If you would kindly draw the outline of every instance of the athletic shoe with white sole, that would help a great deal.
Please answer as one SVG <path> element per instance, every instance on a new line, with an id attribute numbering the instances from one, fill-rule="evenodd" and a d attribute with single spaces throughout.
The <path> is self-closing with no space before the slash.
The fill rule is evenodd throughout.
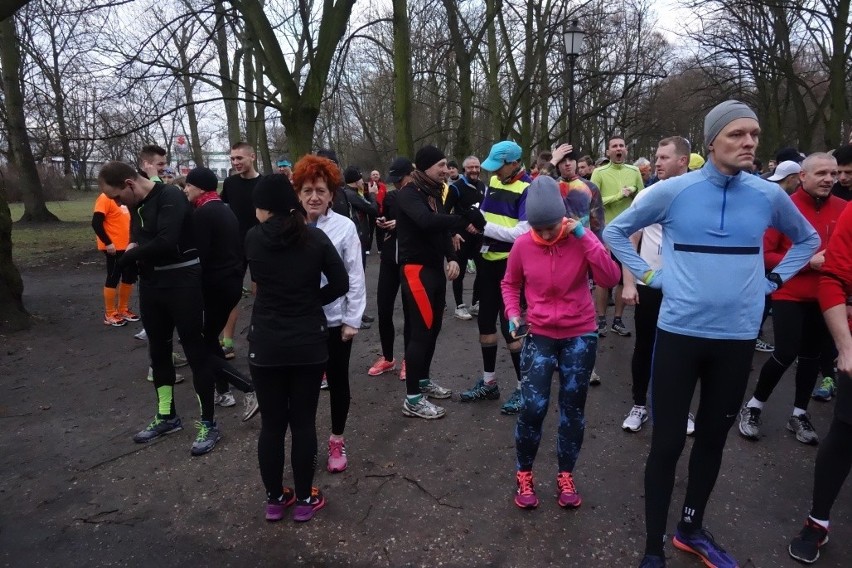
<path id="1" fill-rule="evenodd" d="M 214 404 L 223 407 L 232 407 L 236 405 L 236 399 L 230 391 L 227 391 L 223 393 L 216 393 L 214 397 Z"/>
<path id="2" fill-rule="evenodd" d="M 633 432 L 638 432 L 642 429 L 642 425 L 648 420 L 648 413 L 645 406 L 634 405 L 621 425 L 623 430 Z"/>
<path id="3" fill-rule="evenodd" d="M 799 561 L 809 564 L 816 562 L 820 557 L 819 549 L 829 542 L 829 530 L 808 518 L 799 534 L 791 541 L 788 547 L 788 551 L 791 557 Z"/>
<path id="4" fill-rule="evenodd" d="M 811 445 L 817 445 L 819 442 L 819 438 L 815 431 L 807 413 L 797 416 L 791 416 L 788 421 L 787 425 L 787 429 L 795 434 L 797 440 L 804 444 Z"/>
<path id="5" fill-rule="evenodd" d="M 443 417 L 446 412 L 444 408 L 433 404 L 426 397 L 421 395 L 420 400 L 413 404 L 409 403 L 407 397 L 404 401 L 402 411 L 405 416 L 413 417 L 417 417 L 425 419 L 438 419 Z"/>
<path id="6" fill-rule="evenodd" d="M 452 390 L 443 387 L 435 383 L 430 378 L 419 382 L 419 389 L 422 394 L 435 399 L 446 399 L 452 397 Z"/>
<path id="7" fill-rule="evenodd" d="M 473 319 L 473 316 L 469 312 L 465 304 L 461 304 L 454 310 L 454 318 L 465 321 Z"/>
<path id="8" fill-rule="evenodd" d="M 738 429 L 741 435 L 747 439 L 756 440 L 760 439 L 761 409 L 753 407 L 744 406 L 740 412 L 739 425 Z"/>
<path id="9" fill-rule="evenodd" d="M 253 417 L 259 412 L 259 405 L 256 394 L 255 392 L 248 392 L 244 394 L 244 413 L 242 419 L 243 422 L 250 420 Z"/>

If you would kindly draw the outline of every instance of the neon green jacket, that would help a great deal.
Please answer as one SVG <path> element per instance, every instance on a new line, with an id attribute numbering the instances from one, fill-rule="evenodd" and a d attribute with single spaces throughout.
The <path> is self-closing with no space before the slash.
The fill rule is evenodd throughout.
<path id="1" fill-rule="evenodd" d="M 604 207 L 606 224 L 610 222 L 619 214 L 629 207 L 636 193 L 644 189 L 642 177 L 637 167 L 627 164 L 616 164 L 611 162 L 608 164 L 594 169 L 590 181 L 599 187 Z M 630 196 L 624 197 L 621 190 L 626 186 L 635 190 Z"/>

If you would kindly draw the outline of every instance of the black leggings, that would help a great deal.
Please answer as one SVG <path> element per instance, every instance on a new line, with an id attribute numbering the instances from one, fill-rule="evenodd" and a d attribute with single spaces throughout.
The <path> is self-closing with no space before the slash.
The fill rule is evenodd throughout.
<path id="1" fill-rule="evenodd" d="M 479 269 L 482 262 L 482 258 L 480 251 L 482 244 L 482 238 L 465 232 L 462 236 L 466 240 L 461 245 L 458 255 L 458 260 L 460 271 L 459 275 L 452 283 L 453 294 L 456 306 L 463 304 L 463 286 L 468 260 L 474 260 L 477 270 L 474 281 L 472 300 L 470 305 L 476 304 L 479 299 L 479 292 L 478 287 L 480 279 L 479 274 Z"/>
<path id="2" fill-rule="evenodd" d="M 820 355 L 826 344 L 828 332 L 818 302 L 796 302 L 784 300 L 773 300 L 773 315 L 775 350 L 762 367 L 753 397 L 762 402 L 766 402 L 788 368 L 798 359 L 795 376 L 795 392 L 794 407 L 802 409 L 807 409 L 820 367 Z"/>
<path id="3" fill-rule="evenodd" d="M 317 449 L 316 416 L 321 380 L 325 363 L 271 367 L 250 366 L 251 375 L 256 388 L 261 415 L 261 429 L 258 441 L 258 458 L 261 475 L 269 501 L 279 500 L 283 492 L 283 473 L 285 458 L 285 441 L 288 425 L 291 430 L 292 438 L 291 461 L 296 495 L 297 499 L 306 499 L 310 497 L 314 473 L 314 462 Z"/>
<path id="4" fill-rule="evenodd" d="M 823 377 L 831 377 L 836 378 L 837 372 L 835 366 L 835 362 L 837 358 L 838 354 L 834 341 L 829 332 L 828 334 L 822 348 L 820 358 L 820 372 Z"/>
<path id="5" fill-rule="evenodd" d="M 446 279 L 442 269 L 421 265 L 407 264 L 401 266 L 402 299 L 406 308 L 405 317 L 410 330 L 410 338 L 405 348 L 406 376 L 406 389 L 409 396 L 420 394 L 419 381 L 430 377 L 430 368 L 438 336 L 441 330 L 446 291 Z"/>
<path id="6" fill-rule="evenodd" d="M 393 320 L 395 303 L 401 282 L 401 274 L 399 266 L 391 261 L 385 260 L 385 256 L 391 257 L 392 252 L 383 253 L 377 285 L 377 306 L 379 330 L 382 353 L 386 360 L 390 361 L 394 359 L 393 352 L 395 337 L 395 328 Z M 405 316 L 403 329 L 404 349 L 408 342 L 410 334 L 408 318 Z M 403 311 L 406 307 L 403 302 Z"/>
<path id="7" fill-rule="evenodd" d="M 203 340 L 203 299 L 201 287 L 171 288 L 158 288 L 146 286 L 143 281 L 139 291 L 140 308 L 143 325 L 148 337 L 148 347 L 152 370 L 155 390 L 163 386 L 173 386 L 175 382 L 175 372 L 172 359 L 173 345 L 173 335 L 176 328 L 193 374 L 193 385 L 199 400 L 202 420 L 214 420 L 214 376 L 216 371 L 215 358 L 211 356 Z M 173 402 L 171 415 L 175 411 Z"/>
<path id="8" fill-rule="evenodd" d="M 203 332 L 205 344 L 213 356 L 218 359 L 215 375 L 215 389 L 220 393 L 228 392 L 230 384 L 242 392 L 253 392 L 253 387 L 249 379 L 245 377 L 226 361 L 218 336 L 223 330 L 231 312 L 237 305 L 242 295 L 242 277 L 236 277 L 219 281 L 214 284 L 205 284 L 203 288 L 204 302 L 204 325 Z"/>
<path id="9" fill-rule="evenodd" d="M 110 255 L 104 251 L 106 259 L 106 278 L 104 286 L 108 288 L 116 288 L 120 281 L 126 284 L 134 284 L 137 279 L 137 267 L 136 263 L 129 263 L 120 270 L 116 270 L 116 264 L 125 251 L 118 251 L 114 254 Z"/>
<path id="10" fill-rule="evenodd" d="M 642 285 L 637 285 L 639 300 L 634 311 L 635 343 L 631 362 L 632 380 L 632 392 L 634 405 L 646 407 L 648 386 L 650 382 L 652 363 L 658 318 L 662 300 L 662 291 Z"/>
<path id="11" fill-rule="evenodd" d="M 658 329 L 655 345 L 651 389 L 653 427 L 651 448 L 645 468 L 646 554 L 662 555 L 667 516 L 675 478 L 676 466 L 685 444 L 688 413 L 696 385 L 700 378 L 700 401 L 696 418 L 695 439 L 689 460 L 688 479 L 681 522 L 686 530 L 696 530 L 702 527 L 704 510 L 718 476 L 727 435 L 737 416 L 747 385 L 754 348 L 754 340 L 728 340 L 706 339 L 675 334 Z"/>
<path id="12" fill-rule="evenodd" d="M 342 436 L 344 432 L 350 406 L 351 394 L 349 380 L 349 368 L 352 345 L 352 340 L 344 342 L 341 335 L 342 326 L 328 328 L 328 351 L 329 357 L 326 368 L 326 375 L 328 384 L 331 414 L 332 434 Z"/>
<path id="13" fill-rule="evenodd" d="M 840 374 L 837 378 L 838 384 L 838 396 L 836 400 L 835 413 L 828 435 L 821 441 L 815 465 L 812 507 L 810 515 L 819 520 L 829 520 L 831 509 L 852 467 L 852 425 L 849 421 L 849 412 L 852 407 L 852 380 L 848 375 Z"/>
<path id="14" fill-rule="evenodd" d="M 496 323 L 499 317 L 500 329 L 507 344 L 518 341 L 509 334 L 508 321 L 505 316 L 505 308 L 501 288 L 501 283 L 506 271 L 507 260 L 488 260 L 482 259 L 478 265 L 479 297 L 480 307 L 478 319 L 479 335 L 489 335 L 498 333 Z"/>

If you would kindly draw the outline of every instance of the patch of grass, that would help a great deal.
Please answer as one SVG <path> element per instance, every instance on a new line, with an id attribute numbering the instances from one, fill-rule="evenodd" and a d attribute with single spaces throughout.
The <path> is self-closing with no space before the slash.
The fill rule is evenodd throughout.
<path id="1" fill-rule="evenodd" d="M 48 202 L 48 209 L 63 221 L 62 223 L 46 223 L 34 224 L 14 222 L 12 231 L 13 259 L 19 267 L 44 265 L 53 262 L 61 262 L 70 259 L 77 259 L 82 255 L 96 250 L 95 236 L 91 226 L 91 219 L 94 202 L 99 194 L 95 192 L 71 192 L 67 201 Z M 18 221 L 23 214 L 23 204 L 15 203 L 10 205 L 12 219 Z"/>

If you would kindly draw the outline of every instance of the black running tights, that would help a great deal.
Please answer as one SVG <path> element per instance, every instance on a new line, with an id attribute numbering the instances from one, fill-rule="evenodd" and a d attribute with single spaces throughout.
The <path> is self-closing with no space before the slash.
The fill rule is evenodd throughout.
<path id="1" fill-rule="evenodd" d="M 646 406 L 648 386 L 650 382 L 652 363 L 658 318 L 662 300 L 662 291 L 642 285 L 637 285 L 639 301 L 634 310 L 635 343 L 631 363 L 633 405 Z"/>
<path id="2" fill-rule="evenodd" d="M 406 309 L 405 315 L 410 331 L 410 338 L 405 348 L 406 376 L 406 389 L 409 396 L 420 394 L 419 381 L 430 377 L 430 368 L 442 322 L 446 291 L 446 279 L 442 269 L 421 265 L 407 264 L 401 266 L 402 296 Z"/>
<path id="3" fill-rule="evenodd" d="M 256 390 L 261 416 L 261 430 L 258 440 L 258 458 L 261 476 L 269 500 L 277 500 L 282 496 L 286 433 L 289 426 L 292 436 L 291 462 L 296 496 L 299 500 L 310 498 L 314 472 L 314 461 L 317 450 L 316 415 L 322 375 L 326 363 L 319 364 L 270 367 L 249 366 Z"/>
<path id="4" fill-rule="evenodd" d="M 342 326 L 328 328 L 329 334 L 327 345 L 329 357 L 326 368 L 326 375 L 328 384 L 331 414 L 332 433 L 339 436 L 343 435 L 347 421 L 351 398 L 349 378 L 349 367 L 352 345 L 352 340 L 343 342 L 341 334 Z"/>
<path id="5" fill-rule="evenodd" d="M 852 467 L 852 425 L 849 421 L 850 402 L 852 402 L 852 378 L 841 373 L 837 379 L 839 384 L 834 417 L 828 435 L 821 441 L 815 465 L 813 496 L 811 516 L 820 520 L 829 520 L 831 509 Z"/>
<path id="6" fill-rule="evenodd" d="M 175 382 L 175 372 L 172 359 L 173 347 L 173 334 L 176 329 L 193 374 L 193 385 L 199 400 L 202 420 L 212 421 L 214 417 L 214 378 L 215 372 L 214 359 L 205 345 L 202 334 L 203 328 L 203 300 L 201 287 L 189 287 L 157 288 L 143 285 L 139 287 L 140 307 L 143 326 L 148 336 L 148 347 L 152 370 L 155 390 L 162 386 L 173 386 Z"/>
<path id="7" fill-rule="evenodd" d="M 646 533 L 646 554 L 662 555 L 667 516 L 675 478 L 676 465 L 685 445 L 687 417 L 694 392 L 700 378 L 700 401 L 696 417 L 695 439 L 689 461 L 688 479 L 681 522 L 686 530 L 696 530 L 702 527 L 704 510 L 718 476 L 727 435 L 737 416 L 746 389 L 754 348 L 754 340 L 723 340 L 699 338 L 675 334 L 658 329 L 655 345 L 651 387 L 651 403 L 653 419 L 652 443 L 645 470 Z"/>
<path id="8" fill-rule="evenodd" d="M 474 281 L 472 297 L 470 305 L 473 305 L 479 301 L 479 291 L 477 288 L 479 281 L 479 266 L 483 260 L 480 251 L 482 244 L 482 239 L 465 232 L 462 236 L 466 241 L 462 244 L 458 252 L 460 273 L 458 277 L 452 282 L 452 286 L 455 303 L 455 307 L 464 303 L 463 298 L 463 288 L 466 272 L 468 260 L 474 260 L 478 273 L 474 275 Z"/>
<path id="9" fill-rule="evenodd" d="M 204 327 L 203 331 L 205 344 L 215 359 L 215 388 L 220 394 L 229 391 L 229 383 L 242 392 L 250 392 L 254 390 L 250 380 L 244 376 L 226 361 L 218 336 L 222 331 L 232 310 L 236 307 L 242 295 L 242 278 L 238 277 L 220 281 L 215 284 L 207 284 L 203 286 L 204 300 Z"/>
<path id="10" fill-rule="evenodd" d="M 377 312 L 382 355 L 389 361 L 394 360 L 394 354 L 395 328 L 393 320 L 397 295 L 399 291 L 401 274 L 399 267 L 396 263 L 385 260 L 384 255 L 381 262 L 377 286 Z M 410 332 L 407 318 L 404 318 L 403 337 L 404 341 L 403 352 L 408 343 Z M 406 309 L 405 302 L 402 309 Z"/>
<path id="11" fill-rule="evenodd" d="M 118 288 L 119 281 L 126 284 L 134 284 L 137 280 L 137 267 L 136 263 L 130 263 L 126 265 L 120 270 L 116 270 L 116 264 L 125 251 L 119 251 L 111 255 L 103 251 L 106 258 L 106 270 L 107 274 L 104 286 L 108 288 Z"/>
<path id="12" fill-rule="evenodd" d="M 766 402 L 788 368 L 798 359 L 795 376 L 795 390 L 794 407 L 802 409 L 807 409 L 820 367 L 820 355 L 827 342 L 828 330 L 817 302 L 797 302 L 782 300 L 773 300 L 773 315 L 775 350 L 762 366 L 753 397 L 762 402 Z"/>

